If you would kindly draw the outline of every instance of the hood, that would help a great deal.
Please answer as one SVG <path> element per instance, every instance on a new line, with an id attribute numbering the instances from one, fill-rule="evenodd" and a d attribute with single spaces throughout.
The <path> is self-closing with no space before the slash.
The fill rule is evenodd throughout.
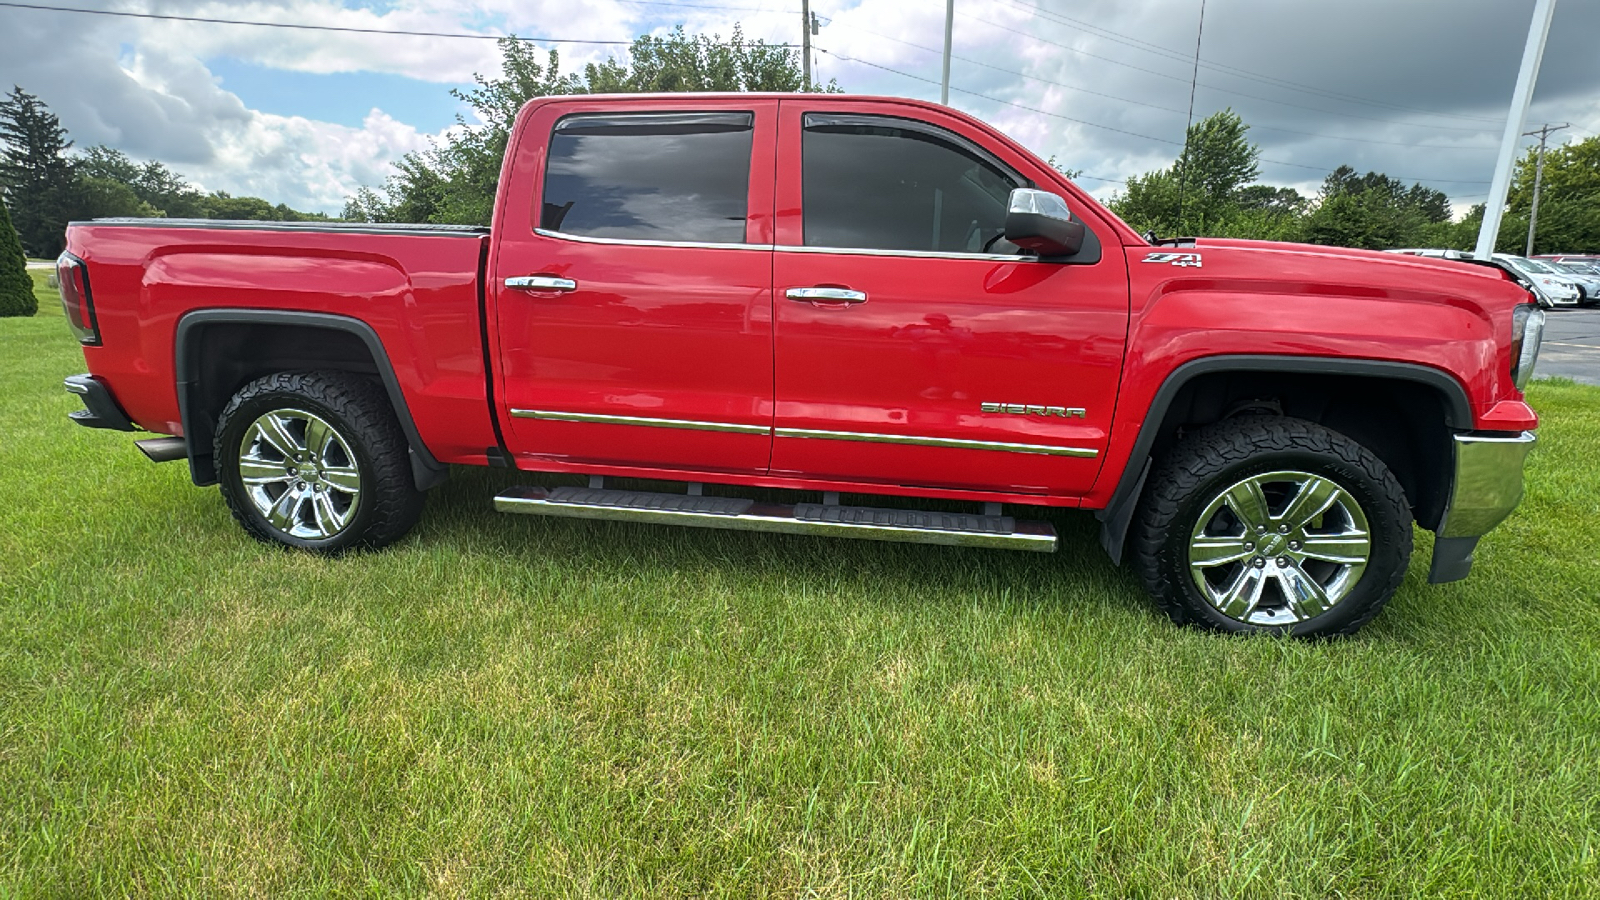
<path id="1" fill-rule="evenodd" d="M 1222 238 L 1198 238 L 1192 246 L 1140 247 L 1131 260 L 1135 282 L 1170 282 L 1171 278 L 1201 277 L 1235 292 L 1301 296 L 1351 296 L 1476 306 L 1492 317 L 1509 314 L 1510 307 L 1531 301 L 1527 290 L 1517 284 L 1512 275 L 1498 267 L 1477 263 L 1368 250 L 1284 242 Z M 1199 256 L 1198 262 L 1147 265 L 1185 254 Z"/>

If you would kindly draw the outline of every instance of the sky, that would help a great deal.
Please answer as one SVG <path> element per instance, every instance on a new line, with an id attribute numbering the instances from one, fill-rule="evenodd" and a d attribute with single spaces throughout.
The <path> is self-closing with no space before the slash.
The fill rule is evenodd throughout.
<path id="1" fill-rule="evenodd" d="M 1193 89 L 1194 119 L 1230 107 L 1242 116 L 1261 151 L 1261 181 L 1311 193 L 1338 164 L 1379 171 L 1445 191 L 1459 210 L 1485 199 L 1535 0 L 1204 0 L 1183 0 L 956 0 L 950 105 L 990 122 L 1045 158 L 1084 172 L 1078 182 L 1105 200 L 1130 176 L 1169 166 L 1181 147 Z M 471 85 L 475 73 L 498 73 L 497 35 L 605 43 L 558 43 L 564 70 L 625 53 L 627 40 L 673 29 L 727 36 L 738 23 L 747 38 L 796 43 L 800 30 L 799 0 L 247 0 L 20 0 L 0 6 L 7 51 L 0 59 L 0 91 L 17 84 L 50 105 L 79 147 L 105 143 L 141 160 L 159 160 L 201 187 L 336 214 L 358 186 L 380 186 L 395 160 L 477 119 L 449 91 Z M 816 74 L 853 93 L 938 99 L 945 4 L 940 0 L 814 0 Z M 1569 122 L 1554 142 L 1600 136 L 1600 0 L 1559 0 L 1526 127 Z M 380 35 L 88 14 L 21 7 L 16 4 L 366 29 L 468 33 L 485 39 Z"/>

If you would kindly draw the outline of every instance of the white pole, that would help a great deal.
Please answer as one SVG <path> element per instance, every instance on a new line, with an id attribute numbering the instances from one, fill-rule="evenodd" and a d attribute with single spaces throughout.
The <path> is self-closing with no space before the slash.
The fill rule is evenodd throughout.
<path id="1" fill-rule="evenodd" d="M 949 89 L 953 26 L 953 14 L 954 0 L 947 0 L 946 17 L 944 35 L 943 57 L 941 91 L 941 104 L 948 105 L 949 101 Z"/>
<path id="2" fill-rule="evenodd" d="M 1506 201 L 1517 145 L 1521 136 L 1553 14 L 1555 0 L 1536 0 L 1524 53 L 1506 124 L 1496 169 L 1486 202 L 1484 217 L 1474 254 L 1481 258 L 1488 258 L 1493 253 Z"/>

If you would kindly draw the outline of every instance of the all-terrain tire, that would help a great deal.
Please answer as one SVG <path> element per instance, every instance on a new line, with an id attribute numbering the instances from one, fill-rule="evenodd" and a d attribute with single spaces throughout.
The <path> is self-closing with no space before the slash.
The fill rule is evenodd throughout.
<path id="1" fill-rule="evenodd" d="M 330 555 L 357 548 L 379 548 L 402 538 L 419 519 L 425 497 L 413 482 L 407 441 L 385 391 L 373 380 L 346 372 L 308 371 L 274 373 L 253 381 L 236 393 L 220 415 L 213 449 L 222 496 L 238 523 L 259 540 Z M 312 428 L 320 448 L 309 447 Z M 324 440 L 323 426 L 333 434 Z"/>
<path id="2" fill-rule="evenodd" d="M 1379 612 L 1403 580 L 1412 550 L 1412 514 L 1403 489 L 1384 463 L 1356 441 L 1313 422 L 1280 416 L 1252 415 L 1228 419 L 1199 429 L 1177 443 L 1152 472 L 1134 524 L 1133 546 L 1136 571 L 1150 594 L 1174 622 L 1230 633 L 1268 632 L 1310 637 L 1353 634 Z M 1316 528 L 1340 515 L 1340 535 L 1367 532 L 1370 546 L 1363 566 L 1340 565 L 1315 559 L 1290 560 L 1288 541 L 1296 535 L 1307 549 L 1340 540 L 1306 531 L 1291 531 L 1288 499 L 1296 490 L 1288 487 L 1271 499 L 1259 486 L 1279 490 L 1272 480 L 1281 474 L 1290 486 L 1294 476 L 1306 476 L 1300 487 L 1327 481 L 1341 489 L 1342 504 L 1315 518 Z M 1200 584 L 1206 572 L 1239 575 L 1240 581 L 1226 580 L 1216 591 L 1243 584 L 1247 566 L 1256 566 L 1266 587 L 1256 593 L 1258 602 L 1245 617 L 1223 611 L 1229 603 L 1207 598 Z M 1344 573 L 1342 582 L 1330 577 L 1342 591 L 1336 602 L 1319 612 L 1300 617 L 1301 610 L 1289 601 L 1291 583 L 1301 585 L 1312 570 Z M 1219 521 L 1242 536 L 1262 531 L 1261 548 L 1241 537 L 1239 547 L 1255 554 L 1213 570 L 1202 568 L 1201 553 L 1231 554 L 1231 549 L 1211 550 L 1200 545 L 1208 540 L 1218 547 L 1236 538 L 1208 536 Z M 1233 517 L 1232 491 L 1249 492 L 1264 499 L 1267 527 L 1246 525 L 1247 516 Z M 1281 597 L 1281 612 L 1266 604 Z M 1270 519 L 1275 508 L 1283 511 L 1284 519 Z"/>

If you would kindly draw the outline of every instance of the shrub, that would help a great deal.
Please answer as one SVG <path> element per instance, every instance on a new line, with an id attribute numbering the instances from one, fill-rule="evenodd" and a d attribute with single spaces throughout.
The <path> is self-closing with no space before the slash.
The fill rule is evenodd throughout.
<path id="1" fill-rule="evenodd" d="M 26 270 L 26 261 L 19 237 L 13 226 L 8 212 L 4 204 L 0 202 L 0 317 L 31 316 L 37 312 L 37 299 L 33 291 L 33 283 Z"/>

